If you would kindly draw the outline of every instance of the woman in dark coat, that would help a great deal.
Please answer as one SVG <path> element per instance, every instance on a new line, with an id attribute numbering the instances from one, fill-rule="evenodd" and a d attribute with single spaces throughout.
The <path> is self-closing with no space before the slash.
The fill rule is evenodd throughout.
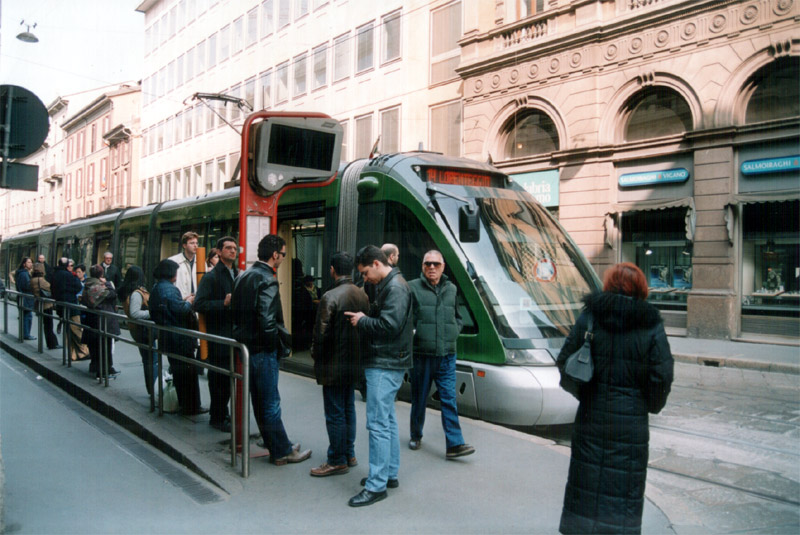
<path id="1" fill-rule="evenodd" d="M 156 282 L 150 294 L 149 304 L 150 318 L 158 325 L 188 329 L 192 327 L 193 318 L 192 303 L 195 295 L 188 296 L 186 300 L 182 299 L 180 291 L 175 285 L 179 265 L 170 259 L 164 259 L 156 267 L 153 274 Z M 172 357 L 168 357 L 175 387 L 182 413 L 188 415 L 195 415 L 208 411 L 201 406 L 199 383 L 195 367 Z M 161 331 L 158 337 L 160 350 L 190 358 L 194 358 L 197 339 L 165 331 Z"/>
<path id="2" fill-rule="evenodd" d="M 105 340 L 105 348 L 108 358 L 108 375 L 115 378 L 119 373 L 113 366 L 113 338 L 101 334 L 93 330 L 98 330 L 107 334 L 120 335 L 119 321 L 115 318 L 106 316 L 102 317 L 105 321 L 105 329 L 99 314 L 92 313 L 92 310 L 101 310 L 107 312 L 115 312 L 115 304 L 118 297 L 112 284 L 104 279 L 104 267 L 96 264 L 89 269 L 89 276 L 86 280 L 80 302 L 89 309 L 86 314 L 86 319 L 81 341 L 88 346 L 91 359 L 89 373 L 94 373 L 97 380 L 101 380 L 100 355 L 103 346 L 101 341 Z"/>
<path id="3" fill-rule="evenodd" d="M 33 290 L 31 284 L 31 273 L 33 266 L 31 257 L 24 257 L 21 262 L 14 276 L 17 291 L 21 293 L 33 295 Z M 25 340 L 35 340 L 36 338 L 31 335 L 34 303 L 33 297 L 24 297 L 20 296 L 18 299 L 23 320 L 23 335 Z"/>
<path id="4" fill-rule="evenodd" d="M 566 359 L 582 345 L 590 312 L 593 319 L 592 355 L 595 368 L 592 381 L 581 388 L 572 439 L 570 464 L 559 531 L 564 534 L 583 533 L 640 533 L 648 458 L 649 432 L 648 413 L 658 413 L 665 405 L 673 377 L 673 359 L 660 315 L 657 309 L 647 302 L 647 284 L 643 272 L 632 263 L 620 263 L 611 268 L 604 274 L 604 291 L 585 297 L 585 308 L 559 354 L 557 364 L 562 374 Z"/>

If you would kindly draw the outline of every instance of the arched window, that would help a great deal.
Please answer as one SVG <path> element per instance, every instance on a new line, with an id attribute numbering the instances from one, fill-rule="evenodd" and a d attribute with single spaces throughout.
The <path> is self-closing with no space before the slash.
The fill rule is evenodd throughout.
<path id="1" fill-rule="evenodd" d="M 745 118 L 745 123 L 753 123 L 796 116 L 800 115 L 800 85 L 798 81 L 800 77 L 800 58 L 794 57 L 787 57 L 778 59 L 759 70 L 748 82 L 744 90 L 751 94 L 747 103 Z"/>
<path id="2" fill-rule="evenodd" d="M 652 87 L 639 92 L 630 98 L 624 107 L 627 118 L 625 129 L 624 141 L 629 142 L 677 134 L 692 130 L 692 117 L 690 109 L 685 99 L 672 89 L 665 87 Z"/>
<path id="3" fill-rule="evenodd" d="M 518 112 L 508 124 L 503 156 L 507 159 L 539 155 L 559 150 L 559 139 L 555 124 L 547 114 L 537 111 Z"/>

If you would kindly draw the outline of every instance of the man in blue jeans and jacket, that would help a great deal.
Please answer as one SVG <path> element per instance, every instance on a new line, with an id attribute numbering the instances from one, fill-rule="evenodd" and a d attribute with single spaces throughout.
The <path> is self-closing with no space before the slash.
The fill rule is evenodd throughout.
<path id="1" fill-rule="evenodd" d="M 362 312 L 344 312 L 351 322 L 367 340 L 369 349 L 364 361 L 367 390 L 367 428 L 369 432 L 369 476 L 361 481 L 365 488 L 347 503 L 355 507 L 370 505 L 387 497 L 386 487 L 394 488 L 398 487 L 399 447 L 398 425 L 395 414 L 395 398 L 404 378 L 405 371 L 411 367 L 413 337 L 411 315 L 411 293 L 408 285 L 398 269 L 390 266 L 384 253 L 377 246 L 369 245 L 357 252 L 356 264 L 359 271 L 367 282 L 375 285 L 375 299 L 367 316 Z"/>
<path id="2" fill-rule="evenodd" d="M 255 418 L 265 444 L 270 453 L 270 460 L 275 466 L 303 462 L 311 456 L 311 450 L 300 451 L 300 444 L 292 444 L 288 437 L 282 420 L 278 384 L 280 359 L 288 353 L 290 342 L 281 338 L 287 335 L 284 324 L 277 272 L 286 255 L 285 241 L 279 236 L 270 234 L 262 238 L 258 246 L 258 260 L 251 267 L 236 278 L 231 299 L 231 307 L 233 314 L 233 335 L 236 340 L 246 345 L 250 354 L 249 368 L 250 378 L 250 391 Z"/>
<path id="3" fill-rule="evenodd" d="M 473 454 L 476 449 L 464 442 L 458 417 L 456 402 L 456 342 L 463 324 L 457 308 L 457 289 L 444 273 L 445 265 L 442 254 L 435 249 L 425 253 L 422 265 L 422 277 L 409 282 L 412 293 L 415 330 L 413 368 L 411 375 L 412 403 L 410 421 L 410 449 L 417 450 L 421 447 L 426 410 L 426 404 L 432 381 L 436 384 L 441 400 L 441 418 L 446 440 L 446 459 Z"/>

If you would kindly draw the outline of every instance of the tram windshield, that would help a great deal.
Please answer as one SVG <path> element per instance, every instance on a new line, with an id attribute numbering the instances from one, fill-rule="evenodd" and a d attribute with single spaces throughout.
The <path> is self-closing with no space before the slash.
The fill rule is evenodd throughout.
<path id="1" fill-rule="evenodd" d="M 598 288 L 598 280 L 592 268 L 563 230 L 543 207 L 527 199 L 520 192 L 504 190 L 497 197 L 476 199 L 481 216 L 481 237 L 479 242 L 462 244 L 477 273 L 476 283 L 499 334 L 506 338 L 549 338 L 566 336 L 579 315 L 584 295 Z M 439 199 L 449 221 L 456 221 L 458 201 Z"/>

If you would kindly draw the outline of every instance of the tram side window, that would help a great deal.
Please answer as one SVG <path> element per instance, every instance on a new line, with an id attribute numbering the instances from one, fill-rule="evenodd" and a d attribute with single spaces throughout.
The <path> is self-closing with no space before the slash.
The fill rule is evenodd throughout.
<path id="1" fill-rule="evenodd" d="M 97 241 L 97 245 L 95 253 L 95 261 L 91 264 L 101 264 L 104 260 L 104 255 L 107 251 L 111 251 L 111 241 L 110 237 L 99 237 Z M 117 259 L 113 259 L 115 264 Z M 89 266 L 87 263 L 87 269 Z"/>
<path id="2" fill-rule="evenodd" d="M 412 280 L 422 276 L 421 269 L 423 259 L 426 252 L 432 249 L 441 250 L 433 238 L 406 206 L 396 203 L 387 203 L 384 230 L 384 242 L 396 244 L 400 251 L 399 267 L 407 280 Z M 477 334 L 477 326 L 474 317 L 465 300 L 451 269 L 447 259 L 445 259 L 446 266 L 444 274 L 458 289 L 457 306 L 463 322 L 462 334 Z"/>
<path id="3" fill-rule="evenodd" d="M 182 233 L 178 230 L 169 230 L 167 231 L 162 231 L 159 258 L 163 260 L 180 252 L 180 241 Z"/>
<path id="4" fill-rule="evenodd" d="M 120 245 L 121 271 L 123 276 L 132 264 L 143 268 L 144 255 L 146 248 L 146 232 L 141 232 L 137 233 L 130 233 L 122 235 L 120 241 Z"/>
<path id="5" fill-rule="evenodd" d="M 89 267 L 95 263 L 92 260 L 92 249 L 94 240 L 92 236 L 85 238 L 81 238 L 78 242 L 77 247 L 72 250 L 73 255 L 72 255 L 76 265 L 84 264 L 88 270 Z"/>
<path id="6" fill-rule="evenodd" d="M 216 247 L 216 244 L 219 239 L 225 236 L 231 236 L 238 239 L 238 220 L 230 220 L 228 221 L 216 221 L 211 224 L 209 229 L 207 245 L 207 251 L 211 248 Z"/>

